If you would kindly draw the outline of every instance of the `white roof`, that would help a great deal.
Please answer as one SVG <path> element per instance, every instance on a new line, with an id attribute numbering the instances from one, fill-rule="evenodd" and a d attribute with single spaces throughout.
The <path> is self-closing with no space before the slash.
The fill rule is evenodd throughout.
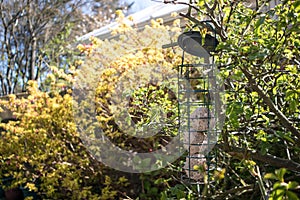
<path id="1" fill-rule="evenodd" d="M 163 18 L 165 23 L 166 22 L 172 21 L 176 18 L 172 17 L 171 18 L 171 13 L 176 12 L 181 12 L 186 11 L 188 7 L 187 5 L 179 4 L 176 5 L 172 4 L 165 4 L 161 3 L 161 4 L 154 5 L 144 9 L 131 15 L 134 19 L 134 23 L 137 24 L 138 29 L 143 29 L 145 25 L 150 24 L 151 19 Z M 113 37 L 110 35 L 111 29 L 118 27 L 118 23 L 117 22 L 113 22 L 99 29 L 97 29 L 78 38 L 77 39 L 78 42 L 87 42 L 91 36 L 97 37 L 101 39 L 105 39 Z M 127 23 L 131 23 L 133 22 L 129 22 Z"/>

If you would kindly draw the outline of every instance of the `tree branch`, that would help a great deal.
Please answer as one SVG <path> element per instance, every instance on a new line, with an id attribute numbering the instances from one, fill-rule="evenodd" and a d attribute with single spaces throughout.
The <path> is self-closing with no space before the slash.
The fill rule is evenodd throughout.
<path id="1" fill-rule="evenodd" d="M 192 3 L 180 2 L 179 2 L 175 0 L 164 0 L 163 3 L 167 4 L 171 4 L 169 3 L 174 4 L 178 4 L 187 5 L 191 8 L 195 9 L 196 11 L 201 12 L 201 10 L 197 7 L 196 6 L 191 4 Z"/>
<path id="2" fill-rule="evenodd" d="M 247 150 L 242 148 L 229 146 L 231 147 L 227 147 L 223 144 L 219 144 L 218 143 L 217 148 L 221 149 L 229 154 L 234 157 L 240 159 L 251 159 L 265 163 L 275 167 L 281 168 L 285 168 L 292 171 L 296 172 L 300 172 L 300 164 L 291 160 L 280 158 L 269 154 L 263 155 L 260 153 L 254 150 Z"/>

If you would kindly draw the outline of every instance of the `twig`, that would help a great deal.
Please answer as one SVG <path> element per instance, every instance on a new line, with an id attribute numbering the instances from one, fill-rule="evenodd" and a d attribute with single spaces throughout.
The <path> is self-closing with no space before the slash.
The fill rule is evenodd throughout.
<path id="1" fill-rule="evenodd" d="M 235 188 L 225 191 L 222 193 L 212 197 L 214 198 L 212 199 L 225 199 L 223 198 L 230 196 L 228 195 L 233 194 L 240 195 L 241 193 L 253 191 L 254 186 L 252 185 L 246 185 L 248 186 L 244 186 Z"/>
<path id="2" fill-rule="evenodd" d="M 178 4 L 187 5 L 192 8 L 199 12 L 201 12 L 201 10 L 194 5 L 190 3 L 184 2 L 179 2 L 175 0 L 165 0 L 161 3 L 170 4 Z M 157 0 L 156 2 L 158 2 Z"/>

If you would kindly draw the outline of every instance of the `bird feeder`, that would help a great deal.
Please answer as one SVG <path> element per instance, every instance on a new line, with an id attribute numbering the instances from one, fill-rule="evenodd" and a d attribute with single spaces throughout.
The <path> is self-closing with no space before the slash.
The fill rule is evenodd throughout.
<path id="1" fill-rule="evenodd" d="M 210 177 L 216 165 L 216 157 L 211 153 L 212 147 L 216 144 L 219 131 L 217 129 L 218 92 L 216 74 L 216 67 L 214 63 L 214 56 L 212 55 L 218 43 L 215 33 L 207 33 L 204 35 L 197 31 L 189 31 L 181 34 L 178 38 L 177 42 L 179 46 L 183 51 L 181 65 L 178 66 L 178 103 L 179 121 L 180 125 L 179 132 L 182 138 L 183 144 L 187 151 L 186 160 L 184 166 L 184 174 L 182 177 L 183 181 L 187 181 L 191 184 L 196 185 L 197 190 L 199 197 L 203 194 L 204 186 L 209 186 Z"/>

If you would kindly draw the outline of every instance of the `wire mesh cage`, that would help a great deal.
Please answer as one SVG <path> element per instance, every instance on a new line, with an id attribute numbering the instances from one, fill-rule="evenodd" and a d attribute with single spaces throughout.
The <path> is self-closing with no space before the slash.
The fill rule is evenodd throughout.
<path id="1" fill-rule="evenodd" d="M 216 67 L 214 63 L 214 57 L 210 54 L 217 45 L 216 37 L 207 34 L 203 40 L 199 32 L 193 31 L 189 31 L 180 35 L 178 39 L 178 45 L 183 49 L 182 62 L 178 67 L 178 104 L 179 120 L 180 126 L 179 130 L 184 146 L 187 151 L 187 154 L 184 166 L 184 173 L 182 176 L 182 181 L 187 182 L 196 188 L 199 198 L 207 193 L 211 184 L 213 172 L 216 167 L 216 157 L 211 150 L 217 142 L 219 131 L 217 124 L 219 103 L 219 90 L 216 75 Z M 191 59 L 185 59 L 186 53 L 194 57 Z"/>
<path id="2" fill-rule="evenodd" d="M 214 65 L 210 64 L 184 64 L 179 66 L 178 82 L 179 88 L 178 92 L 180 101 L 178 107 L 180 127 L 179 131 L 181 136 L 183 139 L 183 143 L 188 152 L 184 167 L 185 174 L 182 178 L 192 184 L 197 184 L 201 185 L 208 184 L 210 177 L 209 177 L 214 169 L 216 160 L 211 151 L 217 140 L 218 131 L 216 127 L 216 111 L 214 98 L 214 73 L 213 71 Z"/>

